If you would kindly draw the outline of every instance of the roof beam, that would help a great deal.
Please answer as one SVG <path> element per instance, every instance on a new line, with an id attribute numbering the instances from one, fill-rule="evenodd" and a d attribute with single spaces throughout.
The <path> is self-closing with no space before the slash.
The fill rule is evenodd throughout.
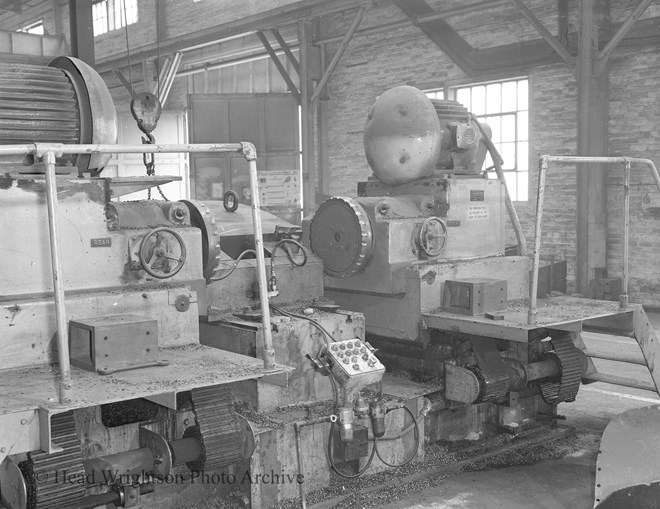
<path id="1" fill-rule="evenodd" d="M 609 41 L 605 47 L 601 50 L 597 56 L 594 72 L 598 75 L 602 73 L 613 51 L 618 45 L 628 34 L 636 22 L 642 15 L 648 7 L 652 0 L 642 0 L 622 24 L 614 35 Z"/>
<path id="2" fill-rule="evenodd" d="M 267 52 L 285 81 L 289 90 L 295 97 L 298 103 L 300 104 L 300 93 L 297 87 L 291 78 L 288 72 L 273 49 L 265 35 L 259 30 L 257 34 Z"/>
<path id="3" fill-rule="evenodd" d="M 429 6 L 425 0 L 393 0 L 395 5 L 405 13 L 412 21 L 417 26 L 453 61 L 469 76 L 475 75 L 476 70 L 471 61 L 470 55 L 474 50 L 447 22 L 440 18 L 435 16 L 436 11 Z"/>
<path id="4" fill-rule="evenodd" d="M 205 29 L 189 34 L 160 41 L 160 49 L 155 42 L 131 50 L 131 55 L 137 60 L 147 59 L 157 56 L 159 49 L 161 54 L 173 53 L 190 47 L 207 44 L 229 37 L 289 24 L 298 20 L 339 12 L 371 4 L 374 0 L 300 0 L 293 3 Z M 96 68 L 98 72 L 110 71 L 125 61 L 125 56 L 122 54 L 98 60 Z"/>
<path id="5" fill-rule="evenodd" d="M 368 9 L 367 7 L 362 7 L 356 16 L 353 20 L 349 29 L 345 35 L 318 84 L 309 102 L 313 105 L 318 99 L 335 69 L 339 61 L 343 55 L 357 29 Z"/>
<path id="6" fill-rule="evenodd" d="M 423 0 L 392 0 L 411 20 L 420 29 L 453 61 L 470 77 L 488 75 L 494 72 L 523 72 L 530 67 L 558 62 L 562 60 L 557 52 L 549 46 L 549 40 L 545 38 L 481 49 L 473 48 L 446 22 Z M 643 20 L 637 22 L 636 30 L 629 36 L 638 42 L 658 41 L 660 37 L 660 16 Z M 631 15 L 629 23 L 620 24 L 617 33 L 621 32 L 618 43 L 630 29 L 620 32 L 624 25 L 632 25 L 632 18 L 637 19 L 640 15 L 641 5 Z M 564 47 L 565 52 L 564 56 L 577 54 L 577 48 L 571 45 Z M 472 5 L 478 5 L 498 2 L 493 0 Z M 601 35 L 607 37 L 609 33 L 601 29 Z M 560 44 L 555 37 L 551 36 L 553 40 Z M 642 0 L 643 4 L 651 0 Z M 609 47 L 614 48 L 617 44 L 613 44 Z"/>
<path id="7" fill-rule="evenodd" d="M 548 44 L 566 62 L 572 71 L 575 69 L 576 59 L 560 41 L 548 30 L 532 12 L 523 2 L 523 0 L 509 0 L 513 5 L 517 7 L 520 12 L 534 27 Z"/>
<path id="8" fill-rule="evenodd" d="M 294 68 L 296 73 L 300 74 L 300 65 L 298 61 L 288 45 L 280 33 L 278 29 L 271 29 L 271 33 L 273 34 L 281 48 L 283 50 L 289 61 Z"/>
<path id="9" fill-rule="evenodd" d="M 498 4 L 504 3 L 509 0 L 482 0 L 484 1 L 472 3 L 458 7 L 446 9 L 429 14 L 419 16 L 414 20 L 415 24 L 424 23 L 440 19 L 444 19 L 449 16 L 459 16 L 465 14 L 469 14 L 482 9 L 492 7 Z"/>
<path id="10" fill-rule="evenodd" d="M 0 0 L 0 10 L 6 11 L 10 11 L 16 13 L 21 13 L 21 4 L 20 0 Z"/>

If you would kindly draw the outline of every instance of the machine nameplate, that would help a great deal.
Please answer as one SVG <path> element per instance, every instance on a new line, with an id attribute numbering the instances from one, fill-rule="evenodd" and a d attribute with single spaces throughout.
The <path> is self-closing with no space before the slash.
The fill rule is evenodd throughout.
<path id="1" fill-rule="evenodd" d="M 470 201 L 485 201 L 485 191 L 483 190 L 470 190 Z"/>
<path id="2" fill-rule="evenodd" d="M 109 237 L 107 238 L 94 238 L 90 240 L 90 243 L 91 247 L 111 247 L 112 243 L 111 240 L 113 240 Z"/>
<path id="3" fill-rule="evenodd" d="M 468 207 L 468 213 L 467 220 L 484 220 L 489 218 L 489 210 L 488 206 L 484 205 L 474 205 Z"/>
<path id="4" fill-rule="evenodd" d="M 461 223 L 461 221 L 459 220 L 447 220 L 446 222 L 446 226 L 449 227 L 460 227 Z"/>

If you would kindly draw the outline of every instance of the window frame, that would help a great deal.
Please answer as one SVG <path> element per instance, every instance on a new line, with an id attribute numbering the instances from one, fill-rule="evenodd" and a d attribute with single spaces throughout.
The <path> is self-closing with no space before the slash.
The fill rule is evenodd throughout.
<path id="1" fill-rule="evenodd" d="M 111 32 L 124 28 L 128 25 L 132 25 L 138 23 L 139 19 L 139 2 L 136 0 L 95 0 L 92 2 L 93 16 L 93 25 L 94 37 L 98 37 Z M 103 15 L 95 17 L 95 8 L 99 5 L 105 5 L 102 9 Z M 97 31 L 100 25 L 103 31 Z M 126 23 L 123 22 L 126 18 Z"/>
<path id="2" fill-rule="evenodd" d="M 428 87 L 424 93 L 443 92 L 446 99 L 457 100 L 458 91 L 462 89 L 470 89 L 472 95 L 472 90 L 476 87 L 513 82 L 527 81 L 527 100 L 526 109 L 520 108 L 517 99 L 515 111 L 502 111 L 501 105 L 498 112 L 477 114 L 477 118 L 484 119 L 488 123 L 487 117 L 503 117 L 509 115 L 515 115 L 515 134 L 512 142 L 495 142 L 496 146 L 505 143 L 514 143 L 515 163 L 513 169 L 504 169 L 505 174 L 516 173 L 516 186 L 515 193 L 511 193 L 513 201 L 520 204 L 526 204 L 530 202 L 531 191 L 530 164 L 530 150 L 532 115 L 530 102 L 530 93 L 532 89 L 532 81 L 530 75 L 519 75 L 515 76 L 502 76 L 480 81 L 475 81 L 467 79 L 447 82 L 444 87 Z M 519 125 L 519 115 L 522 111 L 527 113 L 527 129 L 522 140 Z M 520 199 L 521 194 L 518 188 L 520 178 L 519 173 L 526 173 L 526 190 L 523 194 L 526 199 Z M 520 160 L 519 147 L 520 143 L 527 143 L 527 160 Z M 487 111 L 487 105 L 485 101 L 483 110 Z M 491 156 L 487 156 L 486 166 Z M 500 91 L 500 106 L 502 96 Z M 484 89 L 484 96 L 488 93 Z M 470 105 L 463 105 L 470 109 Z M 524 165 L 524 169 L 519 168 Z"/>

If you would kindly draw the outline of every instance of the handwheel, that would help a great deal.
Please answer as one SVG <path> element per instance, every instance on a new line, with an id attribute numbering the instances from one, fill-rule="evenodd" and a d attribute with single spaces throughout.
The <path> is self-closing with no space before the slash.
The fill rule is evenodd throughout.
<path id="1" fill-rule="evenodd" d="M 172 277 L 179 272 L 185 263 L 186 257 L 186 249 L 185 244 L 180 235 L 171 228 L 161 227 L 152 230 L 143 237 L 139 251 L 139 260 L 142 267 L 149 275 L 159 279 L 164 279 Z M 177 256 L 168 250 L 169 244 L 167 240 L 168 237 L 175 239 L 179 246 L 181 255 Z M 170 268 L 170 261 L 176 262 L 175 268 Z M 153 243 L 149 242 L 155 235 L 155 239 Z"/>
<path id="2" fill-rule="evenodd" d="M 430 257 L 438 256 L 444 248 L 447 240 L 447 226 L 443 220 L 435 216 L 432 216 L 425 219 L 421 225 L 418 235 L 418 244 L 423 253 Z"/>

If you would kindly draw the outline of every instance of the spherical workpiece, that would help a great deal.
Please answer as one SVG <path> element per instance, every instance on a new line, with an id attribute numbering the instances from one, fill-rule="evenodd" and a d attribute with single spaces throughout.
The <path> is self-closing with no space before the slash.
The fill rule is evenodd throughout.
<path id="1" fill-rule="evenodd" d="M 394 185 L 409 182 L 432 175 L 439 157 L 441 144 L 441 132 L 440 123 L 433 105 L 428 97 L 418 89 L 410 86 L 399 86 L 388 90 L 377 98 L 368 115 L 364 131 L 364 143 L 367 160 L 376 177 L 384 183 Z"/>

